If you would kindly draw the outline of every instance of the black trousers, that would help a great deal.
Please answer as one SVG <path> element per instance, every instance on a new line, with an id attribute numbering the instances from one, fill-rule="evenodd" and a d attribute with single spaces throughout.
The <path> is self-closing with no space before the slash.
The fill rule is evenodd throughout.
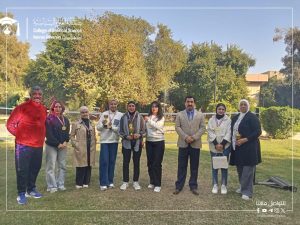
<path id="1" fill-rule="evenodd" d="M 150 179 L 150 184 L 152 184 L 155 186 L 161 186 L 162 168 L 162 164 L 165 148 L 165 141 L 160 141 L 154 142 L 146 141 L 147 164 L 148 168 L 148 172 Z"/>
<path id="2" fill-rule="evenodd" d="M 42 163 L 43 147 L 36 148 L 19 144 L 16 144 L 15 149 L 15 163 L 17 182 L 17 187 L 18 193 L 27 192 L 25 191 L 30 192 L 37 187 L 35 185 L 37 177 L 39 173 Z"/>
<path id="3" fill-rule="evenodd" d="M 81 186 L 85 185 L 89 185 L 91 176 L 91 172 L 92 168 L 91 166 L 88 166 L 84 167 L 76 167 L 76 185 Z"/>
<path id="4" fill-rule="evenodd" d="M 134 167 L 133 176 L 133 180 L 134 182 L 139 180 L 140 166 L 140 160 L 142 149 L 142 147 L 140 147 L 138 152 L 134 151 L 134 149 L 126 149 L 122 147 L 123 161 L 123 182 L 129 182 L 129 167 L 131 156 L 132 151 L 133 153 L 132 155 Z"/>
<path id="5" fill-rule="evenodd" d="M 188 159 L 190 159 L 190 174 L 189 185 L 191 190 L 199 188 L 198 187 L 197 179 L 198 177 L 199 160 L 200 156 L 200 149 L 196 148 L 192 148 L 190 145 L 186 148 L 179 148 L 178 159 L 178 165 L 177 180 L 175 184 L 176 185 L 176 189 L 181 190 L 183 189 L 185 183 L 187 172 Z"/>

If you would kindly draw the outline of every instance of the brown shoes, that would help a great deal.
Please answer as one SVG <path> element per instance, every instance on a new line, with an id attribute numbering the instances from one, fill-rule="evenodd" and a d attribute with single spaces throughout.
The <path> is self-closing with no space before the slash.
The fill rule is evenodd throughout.
<path id="1" fill-rule="evenodd" d="M 172 193 L 175 195 L 179 194 L 181 192 L 179 191 L 181 190 L 177 189 Z"/>
<path id="2" fill-rule="evenodd" d="M 196 189 L 192 189 L 191 192 L 195 195 L 199 195 L 199 193 Z"/>

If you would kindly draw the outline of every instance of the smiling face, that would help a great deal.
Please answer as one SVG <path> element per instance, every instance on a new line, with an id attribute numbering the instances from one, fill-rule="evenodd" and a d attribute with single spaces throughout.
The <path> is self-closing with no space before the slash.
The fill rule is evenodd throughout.
<path id="1" fill-rule="evenodd" d="M 112 99 L 109 103 L 109 110 L 113 112 L 115 112 L 117 109 L 117 101 L 113 100 Z"/>
<path id="2" fill-rule="evenodd" d="M 185 104 L 186 110 L 191 111 L 194 109 L 195 105 L 194 99 L 192 98 L 188 98 L 185 100 Z"/>
<path id="3" fill-rule="evenodd" d="M 239 106 L 240 112 L 245 113 L 248 111 L 248 106 L 247 102 L 243 101 L 242 101 Z"/>
<path id="4" fill-rule="evenodd" d="M 219 106 L 217 109 L 217 114 L 220 115 L 224 115 L 226 111 L 224 107 L 223 106 Z"/>
<path id="5" fill-rule="evenodd" d="M 42 101 L 42 91 L 40 90 L 36 90 L 31 93 L 31 98 L 34 102 L 39 103 L 43 102 Z"/>
<path id="6" fill-rule="evenodd" d="M 136 108 L 135 104 L 131 103 L 127 105 L 127 108 L 130 113 L 132 113 L 136 111 Z"/>

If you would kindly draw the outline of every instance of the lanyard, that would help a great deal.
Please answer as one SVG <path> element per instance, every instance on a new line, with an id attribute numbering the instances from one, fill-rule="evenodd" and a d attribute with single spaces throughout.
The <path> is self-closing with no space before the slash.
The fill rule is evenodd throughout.
<path id="1" fill-rule="evenodd" d="M 65 121 L 63 116 L 62 115 L 62 120 L 58 117 L 60 116 L 56 116 L 59 121 L 60 122 L 62 126 L 62 130 L 66 130 Z"/>
<path id="2" fill-rule="evenodd" d="M 219 123 L 218 121 L 215 117 L 216 124 L 218 128 L 222 123 L 223 121 L 223 117 L 220 121 Z"/>

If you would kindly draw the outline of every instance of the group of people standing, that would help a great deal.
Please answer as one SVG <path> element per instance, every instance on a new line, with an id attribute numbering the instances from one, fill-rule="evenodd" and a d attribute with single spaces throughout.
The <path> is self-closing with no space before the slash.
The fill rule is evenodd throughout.
<path id="1" fill-rule="evenodd" d="M 123 181 L 120 189 L 124 191 L 129 187 L 129 166 L 132 157 L 133 160 L 133 189 L 138 190 L 142 189 L 139 183 L 140 167 L 140 157 L 145 143 L 146 149 L 149 183 L 148 188 L 156 192 L 161 192 L 162 170 L 162 163 L 165 149 L 164 126 L 165 120 L 160 103 L 156 101 L 151 103 L 148 115 L 143 117 L 136 109 L 137 105 L 134 101 L 128 101 L 127 106 L 127 112 L 123 114 L 117 110 L 117 100 L 110 100 L 108 104 L 108 110 L 102 113 L 96 127 L 90 119 L 89 110 L 86 106 L 80 107 L 80 119 L 70 125 L 68 118 L 63 115 L 65 108 L 61 101 L 52 101 L 48 116 L 46 107 L 42 105 L 42 90 L 36 86 L 30 92 L 31 99 L 21 104 L 14 109 L 7 122 L 7 130 L 16 137 L 15 158 L 18 195 L 17 200 L 19 204 L 27 204 L 27 197 L 41 198 L 42 194 L 37 189 L 35 184 L 41 165 L 44 141 L 45 141 L 46 163 L 46 176 L 47 190 L 51 193 L 65 190 L 66 157 L 69 141 L 73 148 L 73 163 L 76 168 L 75 189 L 89 188 L 92 168 L 95 164 L 96 142 L 96 128 L 100 134 L 99 181 L 100 191 L 115 187 L 114 180 L 114 175 L 119 139 L 121 137 L 123 161 Z M 230 164 L 236 165 L 239 179 L 240 187 L 237 191 L 242 194 L 243 199 L 248 200 L 253 195 L 253 178 L 256 165 L 261 162 L 259 140 L 261 130 L 258 118 L 249 111 L 249 104 L 247 100 L 240 100 L 240 113 L 231 120 L 226 114 L 226 105 L 219 103 L 216 108 L 216 114 L 209 119 L 207 130 L 209 146 L 212 157 L 221 156 L 230 157 Z M 195 99 L 188 95 L 185 99 L 185 109 L 176 115 L 175 129 L 178 135 L 178 167 L 174 195 L 179 194 L 183 189 L 187 174 L 188 161 L 190 161 L 190 173 L 189 186 L 192 193 L 198 196 L 198 177 L 200 150 L 202 146 L 201 137 L 206 132 L 205 118 L 203 114 L 195 109 Z M 218 193 L 218 170 L 212 167 L 213 186 L 212 193 Z M 227 169 L 222 169 L 222 177 L 221 194 L 227 194 Z M 142 141 L 146 136 L 146 143 Z"/>

